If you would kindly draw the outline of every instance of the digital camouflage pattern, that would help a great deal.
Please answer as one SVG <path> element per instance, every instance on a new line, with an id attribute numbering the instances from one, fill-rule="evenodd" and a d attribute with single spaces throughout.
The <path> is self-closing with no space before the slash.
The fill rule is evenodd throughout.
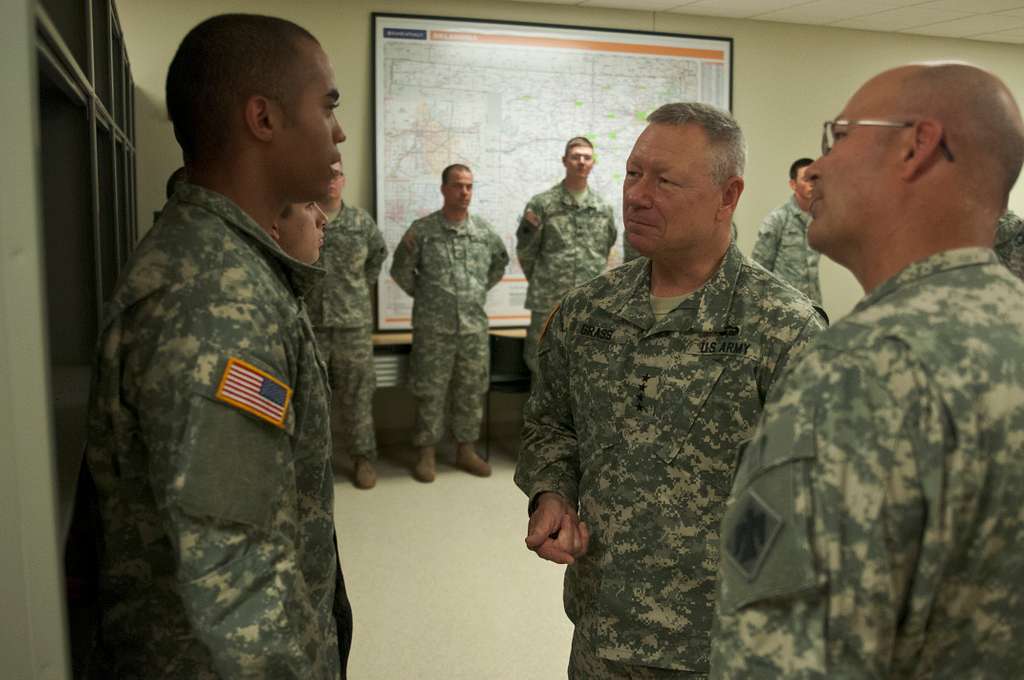
<path id="1" fill-rule="evenodd" d="M 706 680 L 707 674 L 703 673 L 635 665 L 601 658 L 591 644 L 577 632 L 573 635 L 568 667 L 568 680 Z"/>
<path id="2" fill-rule="evenodd" d="M 715 275 L 657 324 L 650 303 L 650 261 L 640 258 L 608 272 L 568 294 L 549 325 L 537 355 L 540 367 L 527 408 L 516 482 L 532 501 L 540 492 L 553 491 L 565 497 L 591 529 L 589 552 L 566 570 L 564 599 L 567 615 L 602 658 L 637 665 L 706 672 L 714 608 L 718 558 L 718 526 L 731 480 L 736 446 L 751 435 L 767 394 L 790 360 L 823 326 L 822 318 L 807 299 L 746 259 L 733 243 Z"/>
<path id="3" fill-rule="evenodd" d="M 335 461 L 344 453 L 376 460 L 377 452 L 373 415 L 373 396 L 376 386 L 372 344 L 372 312 L 371 289 L 387 256 L 387 248 L 380 230 L 365 210 L 344 204 L 338 214 L 327 226 L 318 264 L 328 272 L 321 285 L 314 288 L 309 297 L 309 311 L 321 352 L 327 365 L 332 392 L 331 425 Z"/>
<path id="4" fill-rule="evenodd" d="M 463 225 L 452 225 L 446 221 L 440 210 L 412 223 L 394 253 L 390 274 L 403 291 L 414 299 L 412 323 L 414 329 L 456 334 L 487 331 L 489 324 L 485 308 L 487 292 L 502 279 L 510 258 L 502 240 L 486 220 L 471 213 Z"/>
<path id="5" fill-rule="evenodd" d="M 102 525 L 101 585 L 102 623 L 99 678 L 219 678 L 224 677 L 337 678 L 340 672 L 339 631 L 343 636 L 341 651 L 347 656 L 350 622 L 335 620 L 347 607 L 334 541 L 333 496 L 325 371 L 300 297 L 323 272 L 288 258 L 256 223 L 224 196 L 187 183 L 179 188 L 130 260 L 105 311 L 91 396 L 87 460 L 97 488 Z M 215 395 L 229 357 L 246 361 L 294 390 L 281 428 L 217 399 Z"/>
<path id="6" fill-rule="evenodd" d="M 328 272 L 320 286 L 315 287 L 309 296 L 309 316 L 315 328 L 363 328 L 371 326 L 373 321 L 370 292 L 379 275 L 387 254 L 387 248 L 383 237 L 375 222 L 366 211 L 356 207 L 343 205 L 337 216 L 327 224 L 324 235 L 324 244 L 317 264 Z"/>
<path id="7" fill-rule="evenodd" d="M 595 277 L 605 270 L 611 249 L 618 237 L 612 207 L 590 188 L 579 202 L 560 182 L 548 190 L 532 197 L 526 206 L 517 231 L 516 253 L 528 285 L 525 308 L 534 312 L 524 347 L 524 361 L 536 373 L 536 341 L 543 323 L 552 309 L 569 290 Z M 540 224 L 535 227 L 525 216 L 531 210 Z"/>
<path id="8" fill-rule="evenodd" d="M 371 325 L 360 328 L 315 328 L 316 338 L 328 370 L 328 377 L 332 392 L 331 411 L 331 425 L 334 459 L 336 465 L 344 453 L 350 456 L 362 456 L 372 461 L 377 459 L 378 455 L 373 416 L 373 399 L 376 388 L 376 379 Z"/>
<path id="9" fill-rule="evenodd" d="M 1017 677 L 1024 666 L 1024 612 L 1019 583 L 1024 569 L 1024 514 L 1021 503 L 1024 473 L 1024 283 L 1012 276 L 989 249 L 971 248 L 937 254 L 914 263 L 864 298 L 850 315 L 817 339 L 773 394 L 753 440 L 744 451 L 722 526 L 723 551 L 720 627 L 714 640 L 713 678 L 903 678 L 956 679 Z"/>
<path id="10" fill-rule="evenodd" d="M 1022 219 L 1012 211 L 1008 211 L 998 222 L 994 248 L 1001 261 L 1019 278 L 1024 279 L 1024 219 Z"/>
<path id="11" fill-rule="evenodd" d="M 475 442 L 478 438 L 483 415 L 484 401 L 489 384 L 489 337 L 487 332 L 456 334 L 439 333 L 429 330 L 416 330 L 413 335 L 409 387 L 418 404 L 413 440 L 414 447 L 434 446 L 443 439 L 446 411 L 450 413 L 451 433 L 457 442 Z"/>
<path id="12" fill-rule="evenodd" d="M 439 210 L 413 223 L 396 249 L 390 273 L 402 289 L 413 298 L 413 345 L 410 360 L 410 388 L 418 404 L 413 444 L 422 447 L 436 444 L 443 436 L 446 404 L 450 404 L 453 436 L 460 442 L 472 442 L 478 438 L 489 374 L 488 320 L 485 309 L 487 291 L 501 280 L 509 260 L 504 244 L 490 225 L 483 219 L 471 214 L 462 225 L 451 225 Z"/>
<path id="13" fill-rule="evenodd" d="M 799 208 L 793 195 L 787 202 L 770 213 L 761 224 L 752 253 L 752 259 L 806 295 L 818 305 L 822 300 L 819 277 L 819 267 L 820 253 L 810 248 L 807 237 L 811 216 Z"/>

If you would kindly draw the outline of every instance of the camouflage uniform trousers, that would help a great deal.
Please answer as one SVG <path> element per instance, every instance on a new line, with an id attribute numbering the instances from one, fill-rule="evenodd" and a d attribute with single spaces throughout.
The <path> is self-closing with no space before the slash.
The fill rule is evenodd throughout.
<path id="1" fill-rule="evenodd" d="M 531 311 L 531 319 L 524 342 L 523 358 L 531 373 L 536 373 L 537 369 L 537 353 L 540 335 L 546 321 L 551 312 L 543 312 Z"/>
<path id="2" fill-rule="evenodd" d="M 377 459 L 377 446 L 373 418 L 373 398 L 376 386 L 371 326 L 352 328 L 315 328 L 318 345 L 327 367 L 332 394 L 330 415 L 334 457 L 335 463 L 343 452 L 353 456 L 363 456 L 372 461 Z"/>
<path id="3" fill-rule="evenodd" d="M 592 645 L 576 630 L 573 635 L 568 670 L 568 680 L 707 680 L 707 674 L 692 671 L 667 669 L 622 663 L 598 657 Z"/>
<path id="4" fill-rule="evenodd" d="M 410 389 L 417 401 L 417 414 L 413 442 L 416 447 L 435 446 L 444 436 L 446 404 L 450 404 L 452 434 L 457 442 L 474 442 L 479 438 L 480 424 L 482 420 L 484 399 L 489 387 L 489 339 L 486 331 L 460 334 L 444 333 L 427 330 L 414 330 L 410 368 Z"/>

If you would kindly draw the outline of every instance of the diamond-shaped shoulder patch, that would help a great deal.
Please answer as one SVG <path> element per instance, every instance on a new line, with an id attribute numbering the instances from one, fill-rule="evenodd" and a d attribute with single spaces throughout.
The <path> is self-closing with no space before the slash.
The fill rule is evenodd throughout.
<path id="1" fill-rule="evenodd" d="M 742 498 L 736 522 L 727 538 L 726 554 L 735 567 L 751 582 L 755 580 L 783 525 L 781 517 L 752 489 L 748 489 Z"/>

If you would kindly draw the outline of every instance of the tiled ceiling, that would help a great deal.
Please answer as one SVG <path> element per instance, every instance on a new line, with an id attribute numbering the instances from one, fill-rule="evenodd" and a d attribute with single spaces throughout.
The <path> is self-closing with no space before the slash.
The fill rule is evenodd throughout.
<path id="1" fill-rule="evenodd" d="M 1006 43 L 1024 44 L 1024 0 L 691 0 L 541 0 L 548 4 L 554 4 L 663 12 L 829 26 L 842 28 L 948 37 Z M 517 0 L 534 3 L 539 0 Z"/>

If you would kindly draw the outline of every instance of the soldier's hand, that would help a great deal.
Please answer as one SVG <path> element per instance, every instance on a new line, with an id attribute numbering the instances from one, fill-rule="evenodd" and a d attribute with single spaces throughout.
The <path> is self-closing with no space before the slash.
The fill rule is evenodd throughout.
<path id="1" fill-rule="evenodd" d="M 535 230 L 539 229 L 541 225 L 540 219 L 533 211 L 528 209 L 524 214 L 523 219 L 529 223 L 532 227 Z"/>
<path id="2" fill-rule="evenodd" d="M 585 523 L 580 521 L 575 510 L 558 494 L 549 492 L 540 495 L 535 511 L 531 514 L 526 541 L 527 547 L 538 554 L 541 558 L 560 564 L 573 564 L 577 558 L 585 554 L 589 544 L 589 531 Z"/>

